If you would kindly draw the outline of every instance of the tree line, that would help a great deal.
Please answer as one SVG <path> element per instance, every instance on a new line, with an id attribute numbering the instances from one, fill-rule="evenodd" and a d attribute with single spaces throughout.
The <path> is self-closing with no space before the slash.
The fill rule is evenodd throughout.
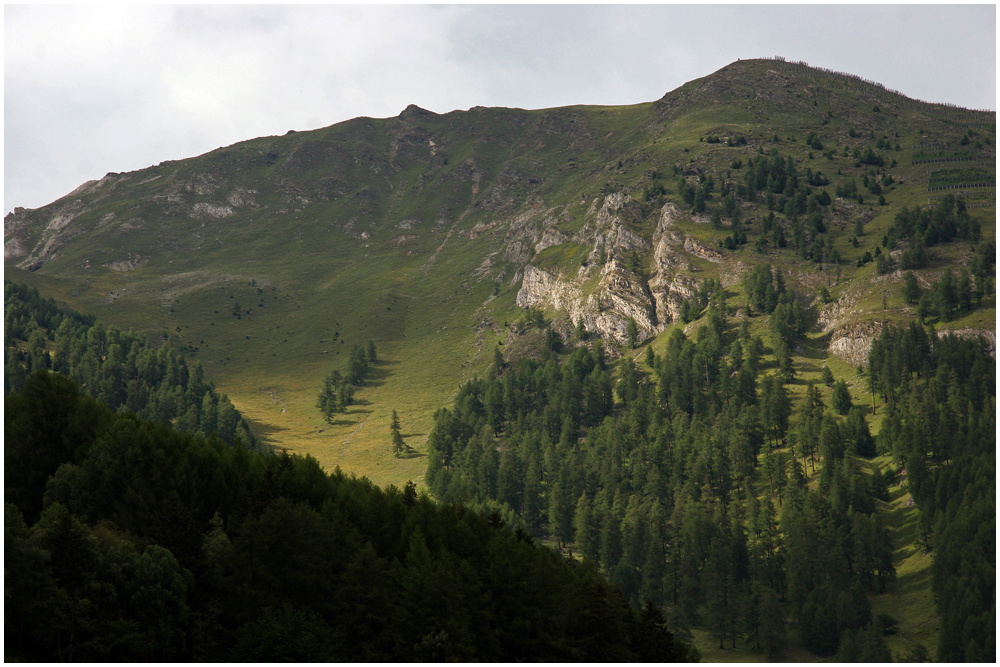
<path id="1" fill-rule="evenodd" d="M 5 312 L 4 317 L 5 349 L 4 392 L 19 390 L 30 373 L 49 370 L 72 376 L 87 393 L 115 410 L 130 411 L 141 417 L 170 424 L 187 433 L 216 434 L 230 445 L 238 439 L 252 449 L 260 446 L 248 425 L 227 396 L 215 391 L 214 383 L 206 379 L 200 361 L 190 366 L 185 358 L 166 344 L 155 345 L 144 335 L 104 325 L 91 316 L 84 316 L 58 307 L 53 299 L 43 299 L 37 290 L 5 280 Z"/>

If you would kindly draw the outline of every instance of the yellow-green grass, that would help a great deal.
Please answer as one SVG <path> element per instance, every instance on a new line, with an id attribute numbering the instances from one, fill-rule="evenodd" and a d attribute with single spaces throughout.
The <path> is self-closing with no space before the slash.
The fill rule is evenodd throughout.
<path id="1" fill-rule="evenodd" d="M 939 636 L 940 620 L 935 608 L 931 580 L 932 554 L 921 550 L 917 529 L 918 510 L 905 486 L 905 482 L 900 481 L 890 489 L 890 502 L 882 504 L 883 515 L 896 549 L 894 561 L 898 581 L 887 588 L 887 594 L 870 596 L 873 615 L 888 614 L 897 620 L 899 630 L 897 634 L 886 637 L 886 642 L 895 657 L 912 652 L 918 643 L 923 645 L 932 656 L 936 655 Z M 873 460 L 873 465 L 888 466 L 892 462 L 885 457 Z"/>
<path id="2" fill-rule="evenodd" d="M 693 643 L 700 655 L 700 662 L 707 663 L 752 663 L 773 662 L 796 663 L 832 661 L 820 658 L 798 645 L 797 627 L 790 624 L 786 629 L 781 655 L 770 661 L 764 652 L 752 648 L 743 640 L 738 641 L 735 649 L 730 648 L 731 642 L 727 640 L 725 648 L 719 648 L 719 641 L 717 635 L 708 630 L 697 628 L 692 630 Z"/>

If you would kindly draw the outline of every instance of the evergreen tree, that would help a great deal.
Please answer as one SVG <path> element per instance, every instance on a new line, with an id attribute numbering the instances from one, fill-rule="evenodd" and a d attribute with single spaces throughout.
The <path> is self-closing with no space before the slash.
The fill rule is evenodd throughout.
<path id="1" fill-rule="evenodd" d="M 831 401 L 831 405 L 835 411 L 842 415 L 846 415 L 850 410 L 852 405 L 850 396 L 845 380 L 839 380 L 833 386 L 833 392 Z"/>
<path id="2" fill-rule="evenodd" d="M 845 426 L 845 437 L 852 452 L 859 456 L 870 458 L 876 455 L 875 443 L 864 417 L 863 411 L 857 407 L 850 407 Z"/>
<path id="3" fill-rule="evenodd" d="M 921 290 L 915 276 L 911 271 L 907 271 L 904 275 L 904 284 L 902 290 L 902 296 L 905 302 L 912 305 L 920 302 Z"/>
<path id="4" fill-rule="evenodd" d="M 401 456 L 406 452 L 408 448 L 401 435 L 401 427 L 396 410 L 392 410 L 390 429 L 393 453 L 397 458 Z"/>
<path id="5" fill-rule="evenodd" d="M 573 520 L 575 543 L 578 550 L 585 557 L 595 562 L 598 561 L 599 536 L 597 527 L 592 511 L 591 503 L 585 494 L 581 494 L 576 503 Z"/>
<path id="6" fill-rule="evenodd" d="M 634 319 L 630 317 L 626 326 L 626 337 L 630 348 L 635 348 L 638 334 L 637 325 Z"/>

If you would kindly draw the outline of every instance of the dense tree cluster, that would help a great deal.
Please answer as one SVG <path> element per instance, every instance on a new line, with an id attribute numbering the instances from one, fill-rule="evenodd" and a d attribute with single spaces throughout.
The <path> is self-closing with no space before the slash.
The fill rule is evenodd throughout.
<path id="1" fill-rule="evenodd" d="M 509 530 L 502 519 L 418 497 L 414 487 L 379 489 L 366 480 L 323 472 L 314 459 L 262 453 L 111 411 L 80 393 L 71 379 L 52 373 L 36 373 L 5 400 L 5 651 L 8 658 L 35 661 L 442 661 L 665 661 L 697 658 L 672 636 L 659 609 L 651 605 L 638 612 L 592 567 L 537 545 L 526 532 Z"/>
<path id="2" fill-rule="evenodd" d="M 4 368 L 5 391 L 20 389 L 28 374 L 42 370 L 52 370 L 72 376 L 88 394 L 113 409 L 130 411 L 143 418 L 174 424 L 181 432 L 215 434 L 229 444 L 239 439 L 250 448 L 258 446 L 249 426 L 226 395 L 217 393 L 212 382 L 205 379 L 200 361 L 190 367 L 184 357 L 165 344 L 153 345 L 146 337 L 131 330 L 127 332 L 97 322 L 93 317 L 83 316 L 58 308 L 53 299 L 42 299 L 37 290 L 5 281 L 5 330 L 6 362 Z"/>
<path id="3" fill-rule="evenodd" d="M 749 202 L 757 201 L 761 196 L 769 212 L 762 222 L 756 248 L 760 253 L 769 245 L 778 248 L 786 247 L 790 241 L 804 259 L 820 263 L 839 263 L 839 256 L 836 250 L 825 241 L 827 210 L 833 200 L 824 188 L 830 182 L 820 171 L 814 172 L 808 167 L 803 174 L 799 172 L 792 157 L 781 155 L 775 147 L 770 152 L 748 160 L 742 183 L 736 187 L 736 194 Z M 811 135 L 807 139 L 813 146 L 822 144 L 817 136 Z M 784 222 L 775 216 L 775 212 L 783 214 Z"/>
<path id="4" fill-rule="evenodd" d="M 561 365 L 553 356 L 544 362 L 520 361 L 495 378 L 473 380 L 462 387 L 453 407 L 439 411 L 429 442 L 428 484 L 444 500 L 471 496 L 515 510 L 533 535 L 551 538 L 580 557 L 598 564 L 636 607 L 646 600 L 665 607 L 672 628 L 683 636 L 692 626 L 710 629 L 721 647 L 745 642 L 772 658 L 780 654 L 790 620 L 798 625 L 803 645 L 820 655 L 834 655 L 843 640 L 852 655 L 861 651 L 856 637 L 877 637 L 863 646 L 866 658 L 885 648 L 871 611 L 866 594 L 882 592 L 895 577 L 889 533 L 876 507 L 875 497 L 885 494 L 886 480 L 866 474 L 855 455 L 874 455 L 863 413 L 855 408 L 846 421 L 827 410 L 817 395 L 795 415 L 781 375 L 765 371 L 764 343 L 745 326 L 729 331 L 722 294 L 714 296 L 695 341 L 673 330 L 662 356 L 647 351 L 645 372 L 628 355 L 619 362 L 614 377 L 602 358 L 582 347 L 567 355 Z M 817 491 L 808 489 L 805 464 L 822 462 Z M 795 442 L 795 436 L 805 437 L 813 452 Z"/>
<path id="5" fill-rule="evenodd" d="M 996 662 L 995 625 L 995 590 L 996 536 L 995 483 L 996 435 L 995 364 L 981 340 L 961 339 L 951 335 L 940 337 L 913 323 L 906 329 L 887 326 L 871 348 L 869 372 L 871 388 L 888 402 L 878 442 L 905 466 L 908 485 L 920 513 L 920 527 L 925 547 L 933 549 L 933 584 L 937 608 L 941 618 L 938 660 L 952 662 Z"/>
<path id="6" fill-rule="evenodd" d="M 373 341 L 369 340 L 367 347 L 356 345 L 352 349 L 346 371 L 343 375 L 339 370 L 332 370 L 325 378 L 317 400 L 317 406 L 328 422 L 332 424 L 336 414 L 345 412 L 347 407 L 353 403 L 355 388 L 361 385 L 368 376 L 372 365 L 377 361 L 377 352 Z"/>
<path id="7" fill-rule="evenodd" d="M 916 295 L 917 313 L 920 318 L 936 317 L 943 321 L 949 321 L 955 317 L 973 311 L 975 306 L 981 304 L 985 293 L 984 281 L 978 280 L 974 286 L 968 270 L 964 266 L 957 278 L 950 268 L 946 269 L 939 280 L 931 284 L 930 289 L 925 292 L 917 286 L 915 290 L 904 283 L 907 292 L 903 297 L 908 298 Z"/>
<path id="8" fill-rule="evenodd" d="M 768 264 L 759 264 L 744 277 L 743 286 L 751 312 L 766 313 L 772 313 L 777 306 L 779 297 L 785 292 L 784 281 L 780 270 L 776 271 Z"/>
<path id="9" fill-rule="evenodd" d="M 893 223 L 882 240 L 882 246 L 891 252 L 899 245 L 904 249 L 899 261 L 899 268 L 903 270 L 924 268 L 928 262 L 926 248 L 941 243 L 945 243 L 957 238 L 976 244 L 982 239 L 981 224 L 969 215 L 963 199 L 948 194 L 933 206 L 909 208 L 904 206 L 896 215 Z M 984 279 L 993 274 L 987 265 L 979 270 Z"/>
<path id="10" fill-rule="evenodd" d="M 713 176 L 709 175 L 700 177 L 698 185 L 694 185 L 688 182 L 683 176 L 679 176 L 677 182 L 678 193 L 684 202 L 690 206 L 694 212 L 705 212 L 707 204 L 715 187 L 715 180 Z"/>
<path id="11" fill-rule="evenodd" d="M 971 263 L 971 269 L 963 267 L 957 277 L 951 269 L 947 268 L 938 280 L 931 284 L 929 289 L 925 291 L 920 286 L 915 275 L 910 270 L 905 274 L 901 295 L 906 303 L 917 306 L 917 314 L 920 319 L 934 317 L 947 321 L 982 306 L 986 296 L 995 289 L 992 284 L 994 279 L 995 255 L 995 245 L 989 242 L 979 242 Z"/>
<path id="12" fill-rule="evenodd" d="M 786 289 L 781 271 L 773 269 L 770 265 L 763 264 L 757 266 L 744 277 L 743 285 L 748 301 L 748 313 L 770 313 L 769 325 L 774 349 L 780 371 L 788 380 L 793 377 L 792 351 L 797 340 L 807 329 L 807 315 L 793 291 Z"/>

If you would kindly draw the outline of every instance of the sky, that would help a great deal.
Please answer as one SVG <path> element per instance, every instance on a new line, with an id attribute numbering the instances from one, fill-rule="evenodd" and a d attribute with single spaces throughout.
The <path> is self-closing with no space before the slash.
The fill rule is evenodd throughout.
<path id="1" fill-rule="evenodd" d="M 862 76 L 920 100 L 996 110 L 996 4 L 950 5 L 555 4 L 441 5 L 118 5 L 4 5 L 4 213 L 18 206 L 37 208 L 60 198 L 88 180 L 197 155 L 247 139 L 322 127 L 360 116 L 393 117 L 411 103 L 438 113 L 478 106 L 545 108 L 576 104 L 619 105 L 653 101 L 686 82 L 707 75 L 740 58 L 775 56 Z"/>

